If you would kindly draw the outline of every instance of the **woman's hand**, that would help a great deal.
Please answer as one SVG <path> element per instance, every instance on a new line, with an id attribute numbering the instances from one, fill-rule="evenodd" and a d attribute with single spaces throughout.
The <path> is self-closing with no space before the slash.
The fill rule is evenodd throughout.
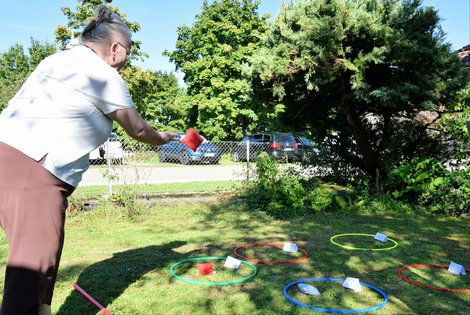
<path id="1" fill-rule="evenodd" d="M 164 143 L 167 143 L 171 141 L 180 141 L 180 138 L 178 133 L 172 132 L 159 132 L 161 136 Z"/>

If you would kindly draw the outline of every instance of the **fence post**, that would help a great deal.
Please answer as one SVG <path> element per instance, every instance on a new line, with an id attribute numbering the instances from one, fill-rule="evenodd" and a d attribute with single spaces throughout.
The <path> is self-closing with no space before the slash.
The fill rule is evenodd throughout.
<path id="1" fill-rule="evenodd" d="M 112 194 L 112 183 L 111 176 L 108 176 L 108 195 L 111 196 Z M 108 157 L 107 161 L 108 165 L 108 173 L 111 174 L 111 165 L 109 157 Z"/>
<path id="2" fill-rule="evenodd" d="M 105 143 L 105 155 L 107 163 L 108 169 L 108 177 L 107 175 L 108 183 L 108 195 L 111 196 L 112 196 L 112 176 L 111 171 L 112 173 L 111 164 L 111 160 L 109 156 L 109 138 Z"/>
<path id="3" fill-rule="evenodd" d="M 249 165 L 250 149 L 250 143 L 249 138 L 246 143 L 247 143 L 246 152 L 247 169 L 247 177 L 246 181 L 247 189 L 249 186 L 249 170 L 250 172 Z"/>

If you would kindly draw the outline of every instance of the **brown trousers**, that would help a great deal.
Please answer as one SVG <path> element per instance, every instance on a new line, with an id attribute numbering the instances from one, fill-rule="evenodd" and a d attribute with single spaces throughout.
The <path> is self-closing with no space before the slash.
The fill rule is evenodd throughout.
<path id="1" fill-rule="evenodd" d="M 9 247 L 1 314 L 8 315 L 36 314 L 39 305 L 44 303 L 51 304 L 52 297 L 64 241 L 64 233 L 65 211 L 67 207 L 67 197 L 73 192 L 74 188 L 60 180 L 53 175 L 42 166 L 42 161 L 37 162 L 12 147 L 0 142 L 0 224 L 5 232 Z"/>

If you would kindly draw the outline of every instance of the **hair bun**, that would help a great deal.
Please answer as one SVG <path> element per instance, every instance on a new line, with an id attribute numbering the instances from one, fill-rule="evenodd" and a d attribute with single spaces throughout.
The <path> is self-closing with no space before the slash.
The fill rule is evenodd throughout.
<path id="1" fill-rule="evenodd" d="M 100 5 L 96 10 L 95 20 L 95 24 L 99 24 L 103 22 L 111 22 L 113 19 L 113 14 L 111 10 L 107 7 L 103 5 Z"/>

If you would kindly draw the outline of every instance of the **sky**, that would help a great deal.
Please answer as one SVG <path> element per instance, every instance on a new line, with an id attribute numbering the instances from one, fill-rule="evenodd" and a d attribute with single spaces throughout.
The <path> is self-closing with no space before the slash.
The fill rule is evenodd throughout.
<path id="1" fill-rule="evenodd" d="M 194 23 L 196 15 L 201 11 L 203 0 L 113 0 L 112 5 L 119 7 L 121 13 L 126 13 L 128 21 L 139 22 L 141 30 L 133 35 L 133 39 L 142 41 L 141 50 L 150 54 L 149 58 L 137 65 L 145 69 L 174 72 L 174 66 L 167 57 L 161 56 L 164 50 L 174 51 L 178 26 L 185 25 L 190 26 Z M 61 7 L 68 7 L 75 11 L 78 0 L 0 0 L 0 53 L 7 51 L 15 43 L 21 44 L 25 49 L 29 47 L 31 37 L 42 42 L 55 43 L 54 31 L 57 25 L 66 25 L 67 19 L 60 10 Z M 446 39 L 451 45 L 453 50 L 457 50 L 470 43 L 470 0 L 423 0 L 423 5 L 436 8 L 441 19 L 441 27 L 447 35 Z M 275 18 L 283 2 L 291 0 L 262 0 L 258 10 L 260 15 L 268 13 Z M 181 75 L 176 75 L 181 80 Z"/>

